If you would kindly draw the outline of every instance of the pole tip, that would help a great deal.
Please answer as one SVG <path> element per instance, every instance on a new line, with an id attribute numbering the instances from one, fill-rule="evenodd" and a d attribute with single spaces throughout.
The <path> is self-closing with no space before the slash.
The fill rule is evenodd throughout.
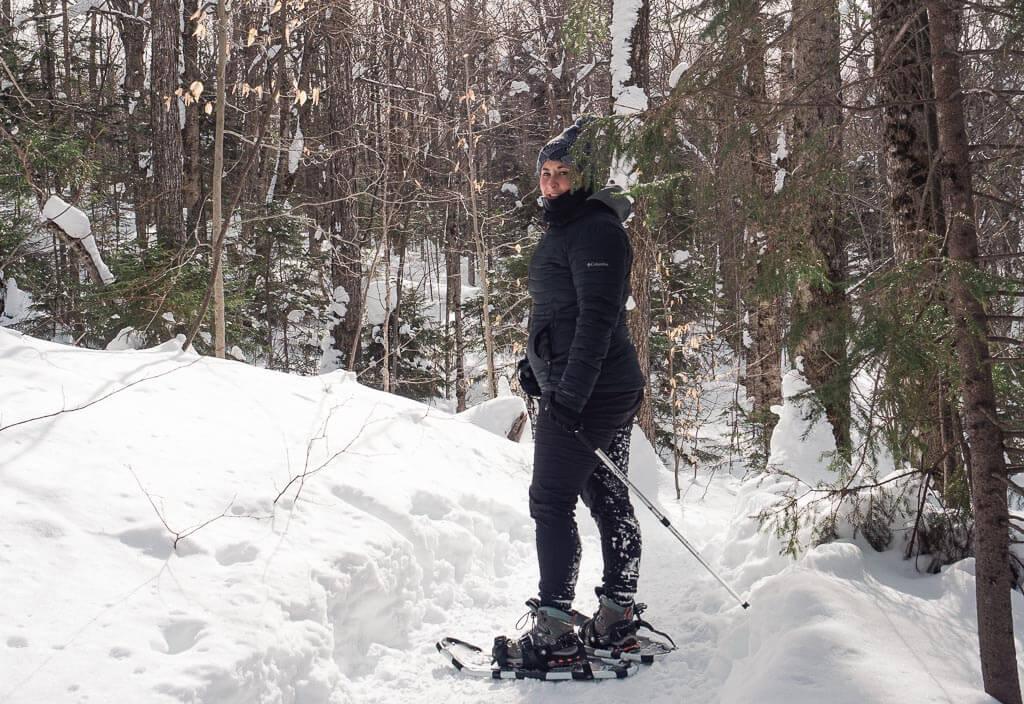
<path id="1" fill-rule="evenodd" d="M 742 608 L 745 609 L 749 608 L 749 602 L 743 602 L 742 604 Z"/>

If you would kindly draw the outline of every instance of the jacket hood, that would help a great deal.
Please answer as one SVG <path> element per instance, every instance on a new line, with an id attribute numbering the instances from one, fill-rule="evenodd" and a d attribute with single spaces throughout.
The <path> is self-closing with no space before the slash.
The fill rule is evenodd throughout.
<path id="1" fill-rule="evenodd" d="M 610 209 L 619 218 L 621 222 L 625 223 L 632 211 L 632 199 L 623 193 L 623 189 L 619 186 L 614 185 L 610 186 L 606 186 L 589 197 L 587 201 L 598 201 Z"/>

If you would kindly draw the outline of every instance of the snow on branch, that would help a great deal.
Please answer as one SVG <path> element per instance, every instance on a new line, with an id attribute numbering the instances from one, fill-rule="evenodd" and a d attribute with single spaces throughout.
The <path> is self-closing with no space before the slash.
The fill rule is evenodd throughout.
<path id="1" fill-rule="evenodd" d="M 637 24 L 644 0 L 614 0 L 611 30 L 612 52 L 610 66 L 614 107 L 613 112 L 617 115 L 629 115 L 644 111 L 648 108 L 648 97 L 642 87 L 630 84 L 634 78 L 630 62 L 632 51 L 632 35 Z"/>
<path id="2" fill-rule="evenodd" d="M 611 58 L 610 62 L 613 106 L 613 114 L 626 118 L 623 128 L 627 133 L 636 128 L 634 116 L 648 109 L 648 97 L 643 87 L 635 84 L 631 62 L 633 50 L 632 37 L 637 25 L 644 0 L 614 0 L 611 27 Z M 608 183 L 631 189 L 638 181 L 634 160 L 624 153 L 618 153 L 613 157 Z"/>
<path id="3" fill-rule="evenodd" d="M 91 232 L 91 226 L 87 215 L 79 209 L 65 202 L 58 196 L 52 194 L 43 206 L 41 214 L 42 220 L 55 226 L 71 240 L 70 245 L 89 259 L 86 263 L 92 277 L 97 283 L 108 284 L 113 283 L 115 278 L 101 257 L 94 237 Z"/>

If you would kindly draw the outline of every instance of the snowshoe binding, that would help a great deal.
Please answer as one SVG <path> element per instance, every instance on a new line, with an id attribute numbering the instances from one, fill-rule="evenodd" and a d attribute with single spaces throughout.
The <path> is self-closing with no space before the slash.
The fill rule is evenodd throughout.
<path id="1" fill-rule="evenodd" d="M 607 662 L 638 662 L 649 664 L 673 651 L 676 646 L 669 635 L 655 629 L 639 616 L 647 607 L 643 604 L 622 605 L 599 592 L 599 608 L 593 617 L 585 620 L 580 629 L 580 637 L 589 656 Z M 642 628 L 661 637 L 653 640 L 650 636 L 637 632 Z"/>
<path id="2" fill-rule="evenodd" d="M 514 640 L 505 636 L 496 636 L 492 652 L 493 661 L 501 668 L 522 669 L 545 671 L 558 668 L 568 668 L 586 661 L 587 654 L 573 627 L 571 614 L 551 606 L 540 606 L 538 600 L 532 599 L 525 602 L 529 610 L 520 621 L 516 628 L 522 627 L 525 618 L 532 618 L 533 625 L 523 636 Z"/>

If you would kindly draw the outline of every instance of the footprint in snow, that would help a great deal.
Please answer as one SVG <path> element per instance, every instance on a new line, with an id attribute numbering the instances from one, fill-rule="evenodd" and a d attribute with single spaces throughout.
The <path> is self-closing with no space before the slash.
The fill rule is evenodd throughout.
<path id="1" fill-rule="evenodd" d="M 174 655 L 184 652 L 194 647 L 202 630 L 206 624 L 202 621 L 196 620 L 181 620 L 166 625 L 161 628 L 167 647 L 167 653 Z"/>
<path id="2" fill-rule="evenodd" d="M 204 553 L 203 549 L 199 547 L 189 538 L 178 542 L 177 546 L 174 545 L 174 537 L 161 527 L 149 527 L 128 530 L 121 533 L 116 536 L 124 545 L 139 550 L 145 554 L 165 561 L 174 553 L 181 557 Z"/>
<path id="3" fill-rule="evenodd" d="M 254 561 L 259 554 L 259 550 L 255 545 L 245 542 L 240 542 L 229 545 L 216 551 L 215 558 L 219 564 L 226 566 L 239 563 L 245 563 Z"/>
<path id="4" fill-rule="evenodd" d="M 12 636 L 7 639 L 6 643 L 8 647 L 15 648 L 23 648 L 28 647 L 29 643 L 25 637 L 21 636 Z"/>

